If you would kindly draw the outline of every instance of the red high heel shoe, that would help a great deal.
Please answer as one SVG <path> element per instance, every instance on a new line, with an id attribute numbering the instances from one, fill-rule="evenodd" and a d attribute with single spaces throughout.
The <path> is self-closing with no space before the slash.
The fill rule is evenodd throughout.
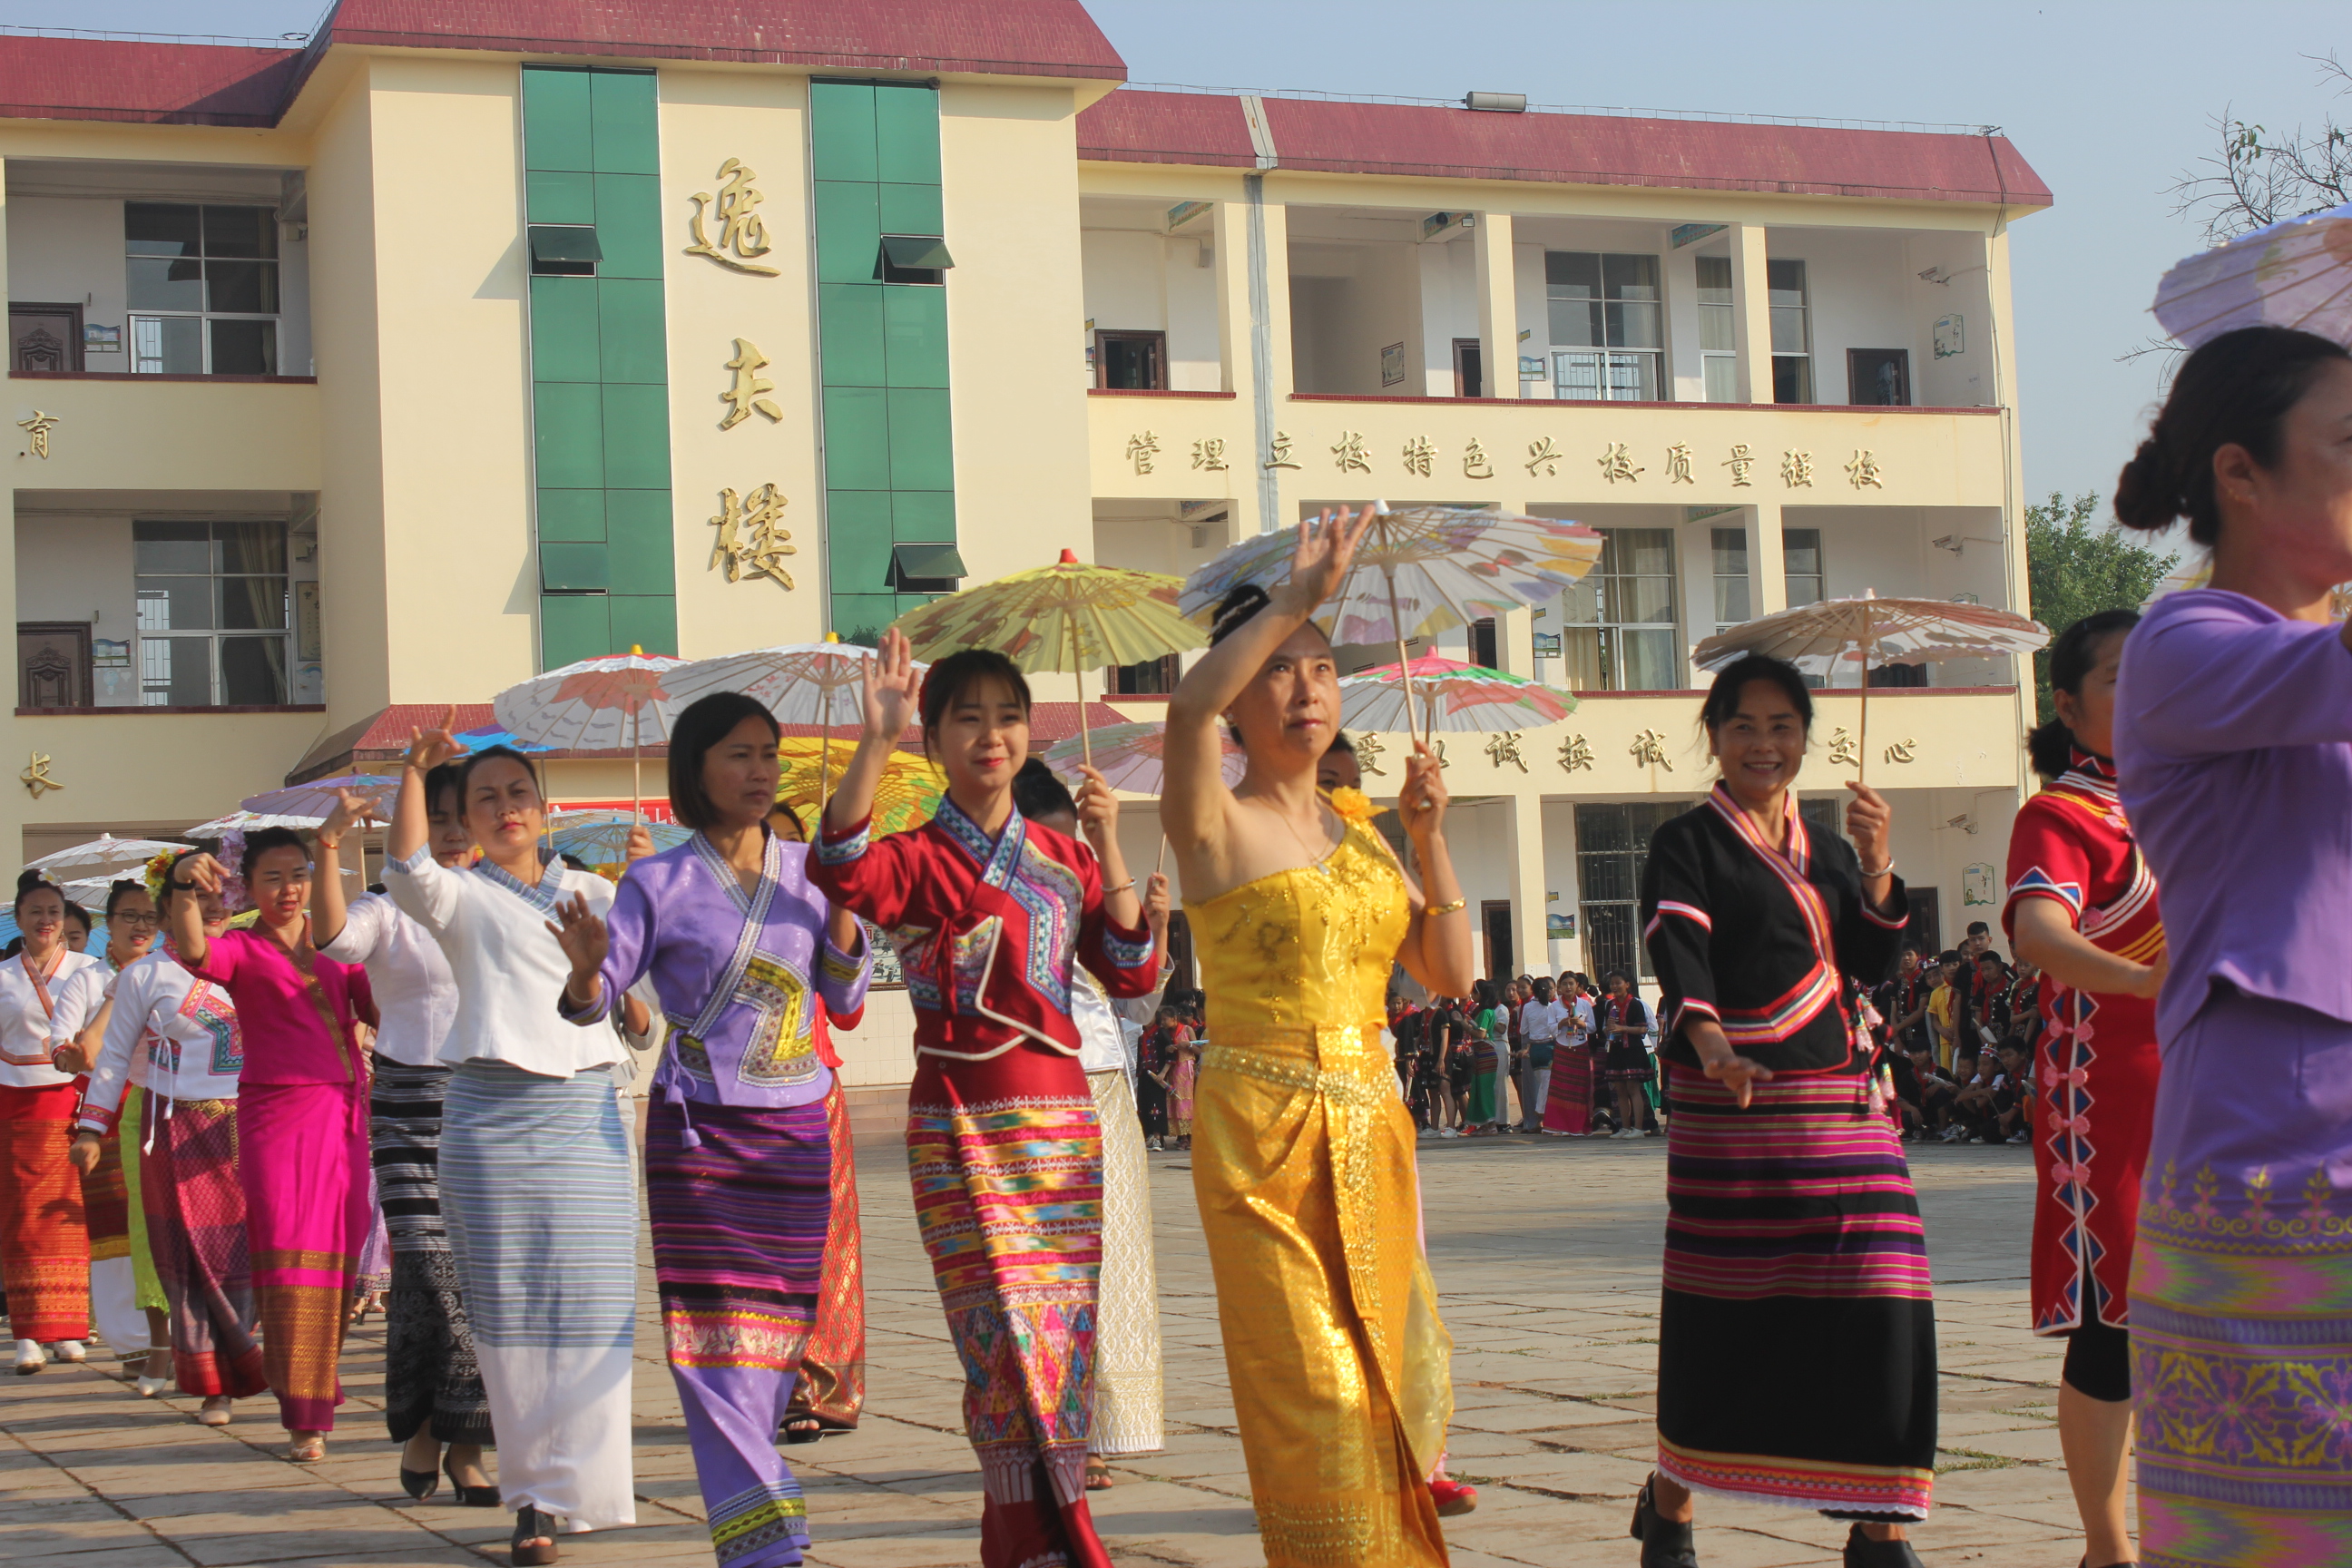
<path id="1" fill-rule="evenodd" d="M 1438 1514 L 1442 1517 L 1455 1517 L 1474 1512 L 1477 1505 L 1477 1491 L 1475 1487 L 1439 1476 L 1429 1482 Z"/>

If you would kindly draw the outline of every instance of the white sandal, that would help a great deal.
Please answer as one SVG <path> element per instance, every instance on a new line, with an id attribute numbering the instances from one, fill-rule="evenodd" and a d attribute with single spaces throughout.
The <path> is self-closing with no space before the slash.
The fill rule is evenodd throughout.
<path id="1" fill-rule="evenodd" d="M 16 1342 L 15 1370 L 18 1376 L 30 1376 L 41 1371 L 47 1365 L 47 1357 L 40 1344 L 35 1341 L 20 1338 Z"/>
<path id="2" fill-rule="evenodd" d="M 69 1339 L 56 1342 L 53 1348 L 58 1360 L 63 1363 L 76 1364 L 83 1363 L 86 1359 L 86 1348 L 81 1341 Z"/>
<path id="3" fill-rule="evenodd" d="M 231 1397 L 224 1395 L 208 1396 L 194 1418 L 199 1424 L 216 1427 L 229 1426 L 233 1416 Z"/>

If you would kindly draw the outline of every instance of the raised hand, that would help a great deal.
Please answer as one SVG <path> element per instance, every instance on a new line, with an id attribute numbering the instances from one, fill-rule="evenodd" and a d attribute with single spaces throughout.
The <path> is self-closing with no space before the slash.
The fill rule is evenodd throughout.
<path id="1" fill-rule="evenodd" d="M 895 743 L 918 713 L 921 676 L 914 669 L 909 643 L 903 634 L 893 626 L 884 632 L 876 658 L 865 661 L 860 673 L 864 737 Z"/>
<path id="2" fill-rule="evenodd" d="M 175 864 L 174 879 L 190 884 L 204 892 L 217 893 L 223 889 L 230 875 L 226 868 L 211 854 L 202 852 L 184 858 Z"/>
<path id="3" fill-rule="evenodd" d="M 451 731 L 455 715 L 454 704 L 446 709 L 441 724 L 436 727 L 412 731 L 412 738 L 405 760 L 407 765 L 423 773 L 463 753 L 466 748 L 455 739 Z"/>
<path id="4" fill-rule="evenodd" d="M 1322 604 L 1344 583 L 1360 542 L 1377 515 L 1374 508 L 1369 505 L 1353 517 L 1345 510 L 1322 511 L 1313 521 L 1300 521 L 1288 585 L 1309 607 Z"/>
<path id="5" fill-rule="evenodd" d="M 1425 740 L 1415 737 L 1412 754 L 1406 760 L 1407 774 L 1399 797 L 1401 814 L 1407 832 L 1418 843 L 1440 830 L 1451 797 L 1438 759 Z"/>
<path id="6" fill-rule="evenodd" d="M 1166 931 L 1171 917 L 1171 906 L 1170 879 L 1163 873 L 1154 871 L 1148 879 L 1143 901 L 1146 924 L 1156 937 Z"/>
<path id="7" fill-rule="evenodd" d="M 576 893 L 556 905 L 557 921 L 546 922 L 548 931 L 556 937 L 572 965 L 572 976 L 565 988 L 572 1001 L 583 1005 L 594 1000 L 597 975 L 609 950 L 609 936 L 604 921 L 589 910 L 584 895 Z"/>
<path id="8" fill-rule="evenodd" d="M 1846 816 L 1847 836 L 1853 842 L 1862 868 L 1885 867 L 1890 863 L 1889 836 L 1891 828 L 1891 809 L 1883 795 L 1858 781 L 1849 781 L 1847 786 L 1854 795 L 1848 804 Z"/>
<path id="9" fill-rule="evenodd" d="M 355 825 L 375 820 L 375 805 L 369 796 L 347 790 L 338 789 L 336 805 L 316 832 L 322 846 L 331 847 L 338 844 L 343 834 Z"/>
<path id="10" fill-rule="evenodd" d="M 646 824 L 640 822 L 631 825 L 624 852 L 624 861 L 631 863 L 652 857 L 656 851 L 649 828 Z"/>
<path id="11" fill-rule="evenodd" d="M 1076 814 L 1083 834 L 1099 856 L 1115 831 L 1118 814 L 1118 804 L 1115 795 L 1099 771 L 1090 766 L 1082 766 L 1083 780 L 1076 798 Z"/>

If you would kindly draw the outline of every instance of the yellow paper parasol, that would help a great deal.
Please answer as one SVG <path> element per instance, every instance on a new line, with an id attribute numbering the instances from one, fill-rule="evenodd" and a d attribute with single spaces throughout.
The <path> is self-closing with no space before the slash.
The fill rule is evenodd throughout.
<path id="1" fill-rule="evenodd" d="M 1066 548 L 1055 565 L 1015 573 L 912 610 L 895 622 L 918 659 L 933 660 L 967 647 L 1003 652 L 1022 671 L 1067 671 L 1074 677 L 1080 706 L 1080 733 L 1085 735 L 1083 673 L 1107 666 L 1133 664 L 1206 645 L 1206 633 L 1177 608 L 1183 582 L 1172 576 L 1082 563 Z M 1091 741 L 1081 741 L 1091 763 Z"/>
<path id="2" fill-rule="evenodd" d="M 908 830 L 928 821 L 936 812 L 945 787 L 945 778 L 925 757 L 895 750 L 888 757 L 876 791 L 870 831 L 876 835 Z M 853 752 L 848 747 L 828 749 L 824 737 L 787 737 L 778 743 L 782 768 L 776 799 L 799 810 L 823 811 L 824 802 L 847 769 Z"/>

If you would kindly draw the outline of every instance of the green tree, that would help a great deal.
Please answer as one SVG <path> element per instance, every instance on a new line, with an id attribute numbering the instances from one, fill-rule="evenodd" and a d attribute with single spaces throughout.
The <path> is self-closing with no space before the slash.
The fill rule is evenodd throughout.
<path id="1" fill-rule="evenodd" d="M 2131 542 L 2126 535 L 2099 523 L 2100 498 L 2095 491 L 2076 496 L 2070 503 L 2054 490 L 2046 502 L 2027 507 L 2029 587 L 2034 616 L 2055 635 L 2083 617 L 2109 608 L 2137 608 L 2145 602 L 2179 558 Z M 2049 676 L 2049 655 L 2046 649 L 2034 656 L 2038 716 L 2044 721 L 2054 715 Z"/>

